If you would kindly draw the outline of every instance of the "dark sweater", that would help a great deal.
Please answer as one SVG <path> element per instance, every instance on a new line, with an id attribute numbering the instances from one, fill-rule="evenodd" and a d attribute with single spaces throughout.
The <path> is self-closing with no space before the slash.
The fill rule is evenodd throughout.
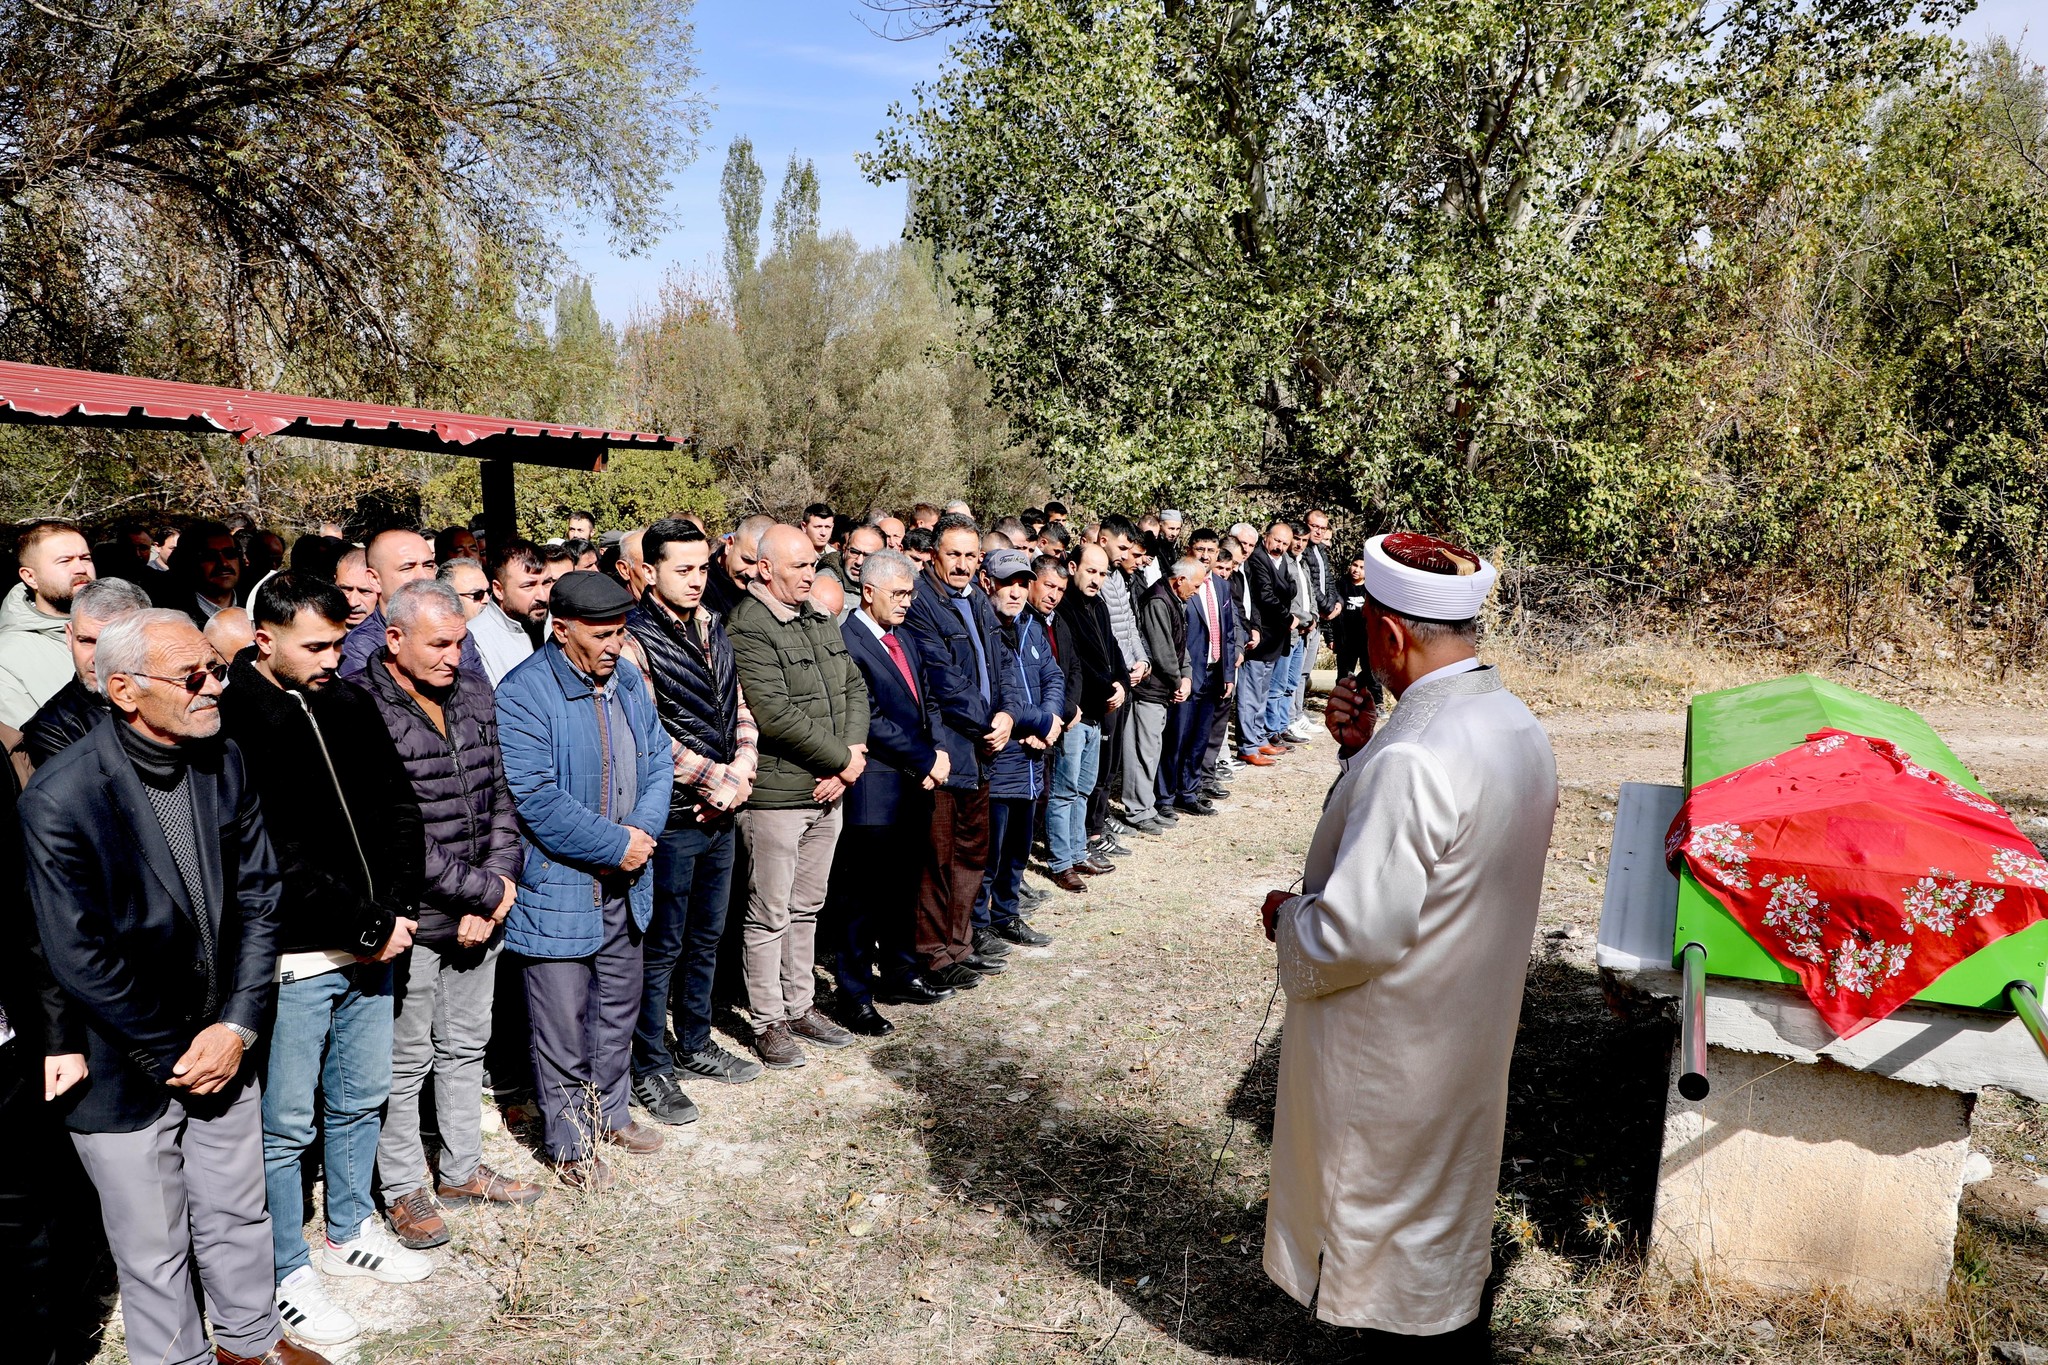
<path id="1" fill-rule="evenodd" d="M 1056 642 L 1061 648 L 1061 662 L 1068 675 L 1067 695 L 1070 705 L 1078 699 L 1082 719 L 1098 725 L 1104 720 L 1114 688 L 1122 685 L 1128 698 L 1130 687 L 1128 668 L 1114 637 L 1108 604 L 1100 595 L 1088 596 L 1076 591 L 1069 591 L 1056 612 L 1057 620 L 1067 629 Z"/>

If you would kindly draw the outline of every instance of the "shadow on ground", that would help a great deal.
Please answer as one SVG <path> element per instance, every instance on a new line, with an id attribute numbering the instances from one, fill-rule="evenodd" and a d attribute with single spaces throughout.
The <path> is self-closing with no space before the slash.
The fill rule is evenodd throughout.
<path id="1" fill-rule="evenodd" d="M 923 1111 L 919 1128 L 936 1184 L 970 1204 L 1004 1210 L 1050 1256 L 1120 1296 L 1129 1311 L 1161 1332 L 1209 1354 L 1273 1362 L 1367 1360 L 1354 1334 L 1319 1323 L 1271 1284 L 1261 1268 L 1266 1173 L 1255 1148 L 1270 1141 L 1280 1044 L 1270 1043 L 1240 1077 L 1219 1119 L 1199 1129 L 1100 1093 L 1119 1083 L 1022 1052 L 992 1065 L 961 1067 L 957 1058 L 982 1056 L 984 1039 L 964 1023 L 948 1028 L 942 1017 L 914 1041 L 898 1040 L 875 1050 L 872 1061 L 915 1095 Z M 1668 1025 L 1619 1021 L 1604 1008 L 1594 972 L 1559 960 L 1533 962 L 1512 1078 L 1502 1191 L 1529 1215 L 1544 1246 L 1582 1260 L 1615 1254 L 1617 1244 L 1585 1230 L 1586 1213 L 1598 1207 L 1620 1222 L 1624 1246 L 1647 1230 L 1654 1191 L 1670 1036 Z M 1243 1162 L 1215 1158 L 1227 1132 Z M 1519 1247 L 1504 1238 L 1495 1280 Z"/>

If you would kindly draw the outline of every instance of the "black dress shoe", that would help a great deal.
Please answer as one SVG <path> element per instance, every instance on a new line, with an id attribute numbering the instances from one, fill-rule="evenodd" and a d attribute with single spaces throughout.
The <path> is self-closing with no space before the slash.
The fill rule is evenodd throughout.
<path id="1" fill-rule="evenodd" d="M 875 1009 L 872 1004 L 864 1003 L 857 1007 L 844 1010 L 839 1015 L 840 1023 L 848 1030 L 856 1034 L 873 1037 L 880 1037 L 893 1033 L 895 1026 Z"/>
<path id="2" fill-rule="evenodd" d="M 981 975 L 992 975 L 999 974 L 1007 970 L 1009 964 L 1000 957 L 990 957 L 977 952 L 971 955 L 960 964 Z"/>
<path id="3" fill-rule="evenodd" d="M 976 988 L 980 983 L 980 974 L 962 960 L 930 975 L 937 980 L 956 991 Z"/>
<path id="4" fill-rule="evenodd" d="M 901 1005 L 932 1005 L 950 998 L 956 993 L 953 988 L 931 975 L 917 974 L 892 983 L 884 983 L 876 988 L 876 996 L 885 1003 Z"/>
<path id="5" fill-rule="evenodd" d="M 1114 863 L 1103 857 L 1093 857 L 1075 865 L 1075 870 L 1087 876 L 1098 876 L 1114 872 L 1116 868 Z"/>
<path id="6" fill-rule="evenodd" d="M 994 933 L 1010 943 L 1026 946 L 1043 946 L 1052 943 L 1052 937 L 1034 929 L 1027 923 L 1020 919 L 994 928 Z"/>
<path id="7" fill-rule="evenodd" d="M 1218 813 L 1214 805 L 1206 799 L 1198 799 L 1191 802 L 1180 802 L 1176 809 L 1187 814 L 1198 816 L 1213 816 Z"/>
<path id="8" fill-rule="evenodd" d="M 974 954 L 985 957 L 998 958 L 1006 956 L 1011 948 L 990 929 L 976 929 L 972 937 L 972 947 Z"/>

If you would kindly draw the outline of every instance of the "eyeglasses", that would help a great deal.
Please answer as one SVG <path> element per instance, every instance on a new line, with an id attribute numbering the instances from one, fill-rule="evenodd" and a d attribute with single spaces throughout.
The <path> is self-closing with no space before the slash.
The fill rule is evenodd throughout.
<path id="1" fill-rule="evenodd" d="M 230 671 L 229 665 L 224 662 L 203 665 L 187 675 L 179 676 L 144 674 L 134 675 L 154 680 L 169 681 L 180 684 L 187 693 L 196 695 L 203 691 L 206 681 L 210 677 L 216 682 L 224 684 Z"/>
<path id="2" fill-rule="evenodd" d="M 489 592 L 488 586 L 486 588 L 469 591 L 456 591 L 457 596 L 470 602 L 480 604 L 485 600 Z"/>

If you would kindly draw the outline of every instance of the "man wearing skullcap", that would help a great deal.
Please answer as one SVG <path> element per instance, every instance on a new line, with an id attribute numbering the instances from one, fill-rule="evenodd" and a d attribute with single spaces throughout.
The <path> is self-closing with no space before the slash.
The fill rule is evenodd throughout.
<path id="1" fill-rule="evenodd" d="M 1270 893 L 1263 912 L 1288 1002 L 1280 1067 L 1264 1265 L 1270 1277 L 1323 1320 L 1383 1336 L 1377 1359 L 1490 1360 L 1479 1308 L 1487 1274 L 1511 1053 L 1557 797 L 1555 760 L 1545 730 L 1476 653 L 1476 621 L 1497 574 L 1485 560 L 1436 538 L 1400 532 L 1367 541 L 1365 633 L 1369 669 L 1399 704 L 1377 734 L 1365 685 L 1348 678 L 1333 696 L 1326 719 L 1343 761 L 1307 855 L 1302 894 Z"/>

